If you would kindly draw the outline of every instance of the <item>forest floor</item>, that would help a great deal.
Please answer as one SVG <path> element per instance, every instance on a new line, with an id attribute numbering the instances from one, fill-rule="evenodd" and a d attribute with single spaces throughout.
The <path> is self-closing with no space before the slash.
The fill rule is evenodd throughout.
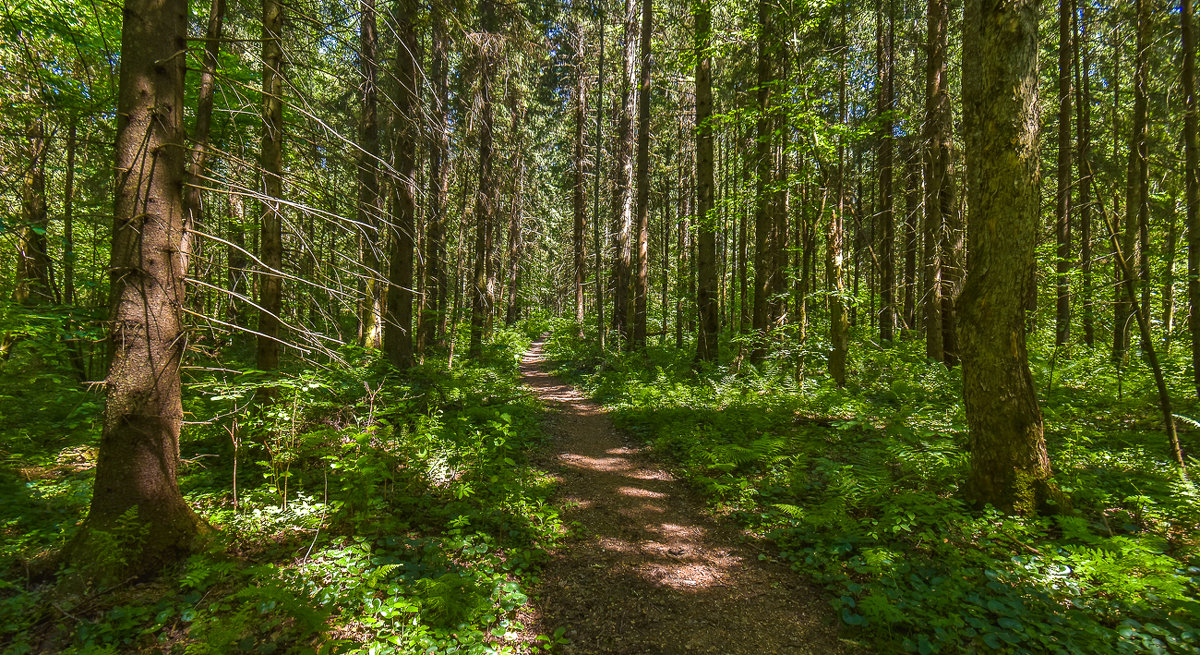
<path id="1" fill-rule="evenodd" d="M 803 581 L 785 565 L 777 562 L 746 532 L 708 513 L 701 497 L 657 462 L 646 447 L 633 443 L 616 429 L 602 408 L 571 386 L 546 371 L 542 351 L 544 339 L 534 343 L 521 362 L 522 380 L 551 410 L 547 427 L 553 439 L 541 465 L 558 478 L 557 499 L 571 533 L 546 564 L 540 584 L 533 590 L 534 604 L 522 621 L 532 634 L 549 634 L 564 626 L 570 643 L 563 653 L 675 653 L 836 653 L 857 651 L 837 638 L 837 618 L 821 590 Z"/>

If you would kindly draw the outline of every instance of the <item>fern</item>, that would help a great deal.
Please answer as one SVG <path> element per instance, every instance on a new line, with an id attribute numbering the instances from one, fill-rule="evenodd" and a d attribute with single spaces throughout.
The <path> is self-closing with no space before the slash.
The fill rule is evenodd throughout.
<path id="1" fill-rule="evenodd" d="M 393 563 L 379 566 L 366 574 L 364 581 L 364 585 L 369 588 L 375 588 L 379 583 L 382 580 L 393 571 L 400 568 L 400 564 Z"/>

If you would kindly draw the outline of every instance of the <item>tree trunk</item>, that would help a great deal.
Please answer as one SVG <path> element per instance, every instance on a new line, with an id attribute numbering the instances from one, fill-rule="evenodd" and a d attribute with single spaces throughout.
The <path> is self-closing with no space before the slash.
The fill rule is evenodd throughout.
<path id="1" fill-rule="evenodd" d="M 1174 287 L 1175 281 L 1175 263 L 1178 240 L 1178 224 L 1177 199 L 1173 193 L 1169 200 L 1170 204 L 1167 227 L 1168 231 L 1163 255 L 1164 269 L 1162 284 L 1162 319 L 1164 343 L 1164 355 L 1168 354 L 1174 327 L 1175 305 Z"/>
<path id="2" fill-rule="evenodd" d="M 507 280 L 509 295 L 505 317 L 505 324 L 512 327 L 520 317 L 523 306 L 520 289 L 521 258 L 523 250 L 524 185 L 526 170 L 524 151 L 526 106 L 523 97 L 518 99 L 518 106 L 510 110 L 514 117 L 513 128 L 516 133 L 514 144 L 514 156 L 516 160 L 513 168 L 514 182 L 508 234 L 508 263 Z M 582 228 L 578 237 L 582 245 Z M 582 296 L 582 284 L 579 289 Z"/>
<path id="3" fill-rule="evenodd" d="M 876 216 L 880 229 L 879 261 L 880 265 L 880 301 L 879 326 L 881 342 L 886 345 L 893 340 L 895 327 L 895 237 L 893 180 L 894 80 L 894 53 L 893 49 L 894 33 L 894 5 L 888 0 L 886 32 L 884 25 L 884 11 L 881 0 L 877 0 L 876 12 L 877 112 L 879 123 L 876 135 L 879 209 Z"/>
<path id="4" fill-rule="evenodd" d="M 423 355 L 428 346 L 436 342 L 445 331 L 445 314 L 447 287 L 444 274 L 446 254 L 445 237 L 445 210 L 449 189 L 449 127 L 447 106 L 449 98 L 447 51 L 448 38 L 444 3 L 436 0 L 431 4 L 432 44 L 431 78 L 434 85 L 429 163 L 431 189 L 429 197 L 426 235 L 424 253 L 426 301 L 418 332 L 417 351 Z"/>
<path id="5" fill-rule="evenodd" d="M 380 153 L 377 105 L 378 88 L 377 83 L 377 17 L 375 0 L 361 0 L 360 39 L 361 109 L 359 127 L 358 186 L 358 204 L 357 208 L 360 251 L 365 270 L 364 295 L 360 311 L 360 342 L 366 348 L 379 348 L 382 344 L 383 286 L 380 282 L 380 224 L 384 211 L 380 190 L 378 167 Z"/>
<path id="6" fill-rule="evenodd" d="M 111 296 L 108 375 L 105 381 L 106 402 L 93 494 L 87 519 L 66 549 L 67 560 L 99 585 L 154 572 L 187 553 L 205 527 L 180 494 L 177 482 L 179 436 L 182 419 L 180 364 L 186 344 L 182 313 L 189 256 L 185 234 L 188 228 L 182 197 L 185 151 L 177 146 L 184 140 L 183 116 L 185 60 L 188 8 L 185 0 L 127 0 L 124 4 L 115 155 L 116 181 L 113 236 L 110 264 Z M 133 516 L 146 535 L 125 544 L 126 552 L 114 553 L 112 532 Z"/>
<path id="7" fill-rule="evenodd" d="M 969 263 L 966 282 L 959 302 L 961 323 L 959 327 L 971 467 L 966 491 L 979 505 L 990 504 L 1003 511 L 1031 514 L 1055 496 L 1049 481 L 1051 472 L 1043 432 L 1043 422 L 1027 360 L 1024 297 L 1035 268 L 1034 248 L 1038 223 L 1038 151 L 1037 46 L 1038 3 L 1034 0 L 967 0 L 964 19 L 964 114 L 969 147 L 978 149 L 968 162 L 970 182 Z"/>
<path id="8" fill-rule="evenodd" d="M 597 331 L 599 347 L 603 351 L 606 346 L 606 327 L 604 309 L 605 303 L 602 270 L 603 255 L 600 228 L 600 191 L 603 111 L 605 99 L 604 91 L 606 14 L 601 10 L 598 17 L 599 42 L 598 46 L 599 54 L 597 67 L 598 87 L 596 100 L 595 139 L 595 156 L 593 164 L 593 235 L 594 265 L 595 303 L 597 315 Z"/>
<path id="9" fill-rule="evenodd" d="M 633 125 L 636 103 L 634 88 L 637 83 L 636 54 L 638 18 L 638 5 L 636 0 L 626 0 L 624 24 L 622 105 L 618 120 L 618 131 L 616 149 L 616 191 L 614 195 L 614 242 L 615 257 L 614 266 L 613 331 L 622 338 L 630 337 L 631 281 L 633 263 L 632 242 L 633 237 L 634 207 L 632 188 L 634 180 L 634 156 L 635 136 Z"/>
<path id="10" fill-rule="evenodd" d="M 68 130 L 65 179 L 63 196 L 64 210 L 64 225 L 63 282 L 64 286 L 63 301 L 65 305 L 72 306 L 76 304 L 75 281 L 75 269 L 76 257 L 74 239 L 74 183 L 76 160 L 76 153 L 78 145 L 77 132 L 78 117 L 72 116 Z"/>
<path id="11" fill-rule="evenodd" d="M 384 332 L 384 349 L 389 361 L 400 368 L 411 366 L 413 351 L 414 244 L 416 231 L 417 157 L 419 134 L 420 107 L 417 71 L 420 47 L 414 25 L 419 8 L 414 0 L 405 0 L 398 5 L 394 16 L 398 38 L 396 61 L 397 96 L 395 103 L 393 159 L 397 177 L 392 184 L 394 212 L 391 239 L 388 288 Z"/>
<path id="12" fill-rule="evenodd" d="M 946 65 L 946 57 L 948 46 L 949 5 L 947 0 L 927 0 L 928 55 L 926 66 L 925 144 L 924 155 L 925 176 L 924 227 L 925 254 L 923 269 L 923 313 L 925 326 L 927 358 L 936 361 L 945 361 L 943 316 L 945 283 L 943 261 L 948 236 L 946 232 L 947 215 L 955 211 L 954 180 L 950 168 L 952 146 L 951 113 Z"/>
<path id="13" fill-rule="evenodd" d="M 226 4 L 225 0 L 212 0 L 206 33 L 200 80 L 193 145 L 190 151 L 187 167 L 186 182 L 183 199 L 186 219 L 190 226 L 200 218 L 202 177 L 208 150 L 208 146 L 214 100 L 215 78 Z"/>
<path id="14" fill-rule="evenodd" d="M 1200 146 L 1197 139 L 1198 117 L 1196 82 L 1194 23 L 1192 0 L 1181 0 L 1182 75 L 1184 100 L 1185 190 L 1188 260 L 1189 327 L 1193 336 L 1192 345 L 1193 382 L 1197 396 L 1200 396 L 1200 341 L 1195 335 L 1200 334 L 1200 172 Z"/>
<path id="15" fill-rule="evenodd" d="M 1146 224 L 1148 219 L 1147 80 L 1148 73 L 1147 46 L 1150 17 L 1147 0 L 1135 0 L 1136 14 L 1136 45 L 1134 79 L 1134 113 L 1130 140 L 1126 184 L 1125 224 L 1121 250 L 1130 267 L 1119 271 L 1123 285 L 1125 275 L 1133 270 L 1134 263 L 1140 263 L 1141 277 L 1138 281 L 1143 289 L 1142 306 L 1148 308 L 1145 295 L 1149 283 L 1145 278 L 1148 264 L 1145 258 Z M 1116 316 L 1118 322 L 1114 350 L 1115 361 L 1122 361 L 1129 347 L 1131 328 L 1136 326 L 1132 303 L 1122 296 Z"/>
<path id="16" fill-rule="evenodd" d="M 949 367 L 957 365 L 959 358 L 959 338 L 957 301 L 962 290 L 966 260 L 966 231 L 963 224 L 965 217 L 956 200 L 953 175 L 951 169 L 953 142 L 951 136 L 951 117 L 949 100 L 943 106 L 945 113 L 938 118 L 943 121 L 938 134 L 945 139 L 941 146 L 941 151 L 945 158 L 945 165 L 941 166 L 938 180 L 941 189 L 937 198 L 941 205 L 939 211 L 942 223 L 940 227 L 942 251 L 940 257 L 940 275 L 942 280 L 940 317 L 942 328 L 942 362 Z M 965 155 L 968 171 L 968 187 L 975 182 L 969 171 L 973 154 L 977 156 L 979 151 L 968 144 Z M 966 57 L 966 45 L 964 45 L 963 66 L 963 95 L 966 96 L 968 87 Z M 944 56 L 942 61 L 943 71 L 940 92 L 948 93 L 944 71 Z M 964 124 L 968 120 L 964 108 Z"/>
<path id="17" fill-rule="evenodd" d="M 836 187 L 836 210 L 831 214 L 826 236 L 826 282 L 830 319 L 829 337 L 831 349 L 828 361 L 828 373 L 838 387 L 844 387 L 846 382 L 845 367 L 848 348 L 849 323 L 845 305 L 844 220 L 846 194 L 845 185 L 846 161 L 845 134 L 838 134 L 838 157 Z M 839 123 L 845 125 L 847 120 L 847 62 L 848 50 L 847 15 L 848 9 L 843 5 L 841 20 L 841 60 L 839 84 Z"/>
<path id="18" fill-rule="evenodd" d="M 496 186 L 493 169 L 493 111 L 491 95 L 491 85 L 494 66 L 493 45 L 495 19 L 493 0 L 480 0 L 479 7 L 483 42 L 480 47 L 481 62 L 478 86 L 478 101 L 480 126 L 479 147 L 478 189 L 475 207 L 474 287 L 472 295 L 469 357 L 479 357 L 482 353 L 482 340 L 487 314 L 491 311 L 488 281 L 489 235 L 495 209 Z"/>
<path id="19" fill-rule="evenodd" d="M 1071 148 L 1071 90 L 1072 39 L 1071 18 L 1073 14 L 1073 0 L 1059 0 L 1058 87 L 1058 102 L 1057 161 L 1055 217 L 1056 251 L 1056 319 L 1055 346 L 1065 346 L 1070 336 L 1070 290 L 1069 279 L 1071 250 L 1071 230 L 1070 215 L 1072 155 Z"/>
<path id="20" fill-rule="evenodd" d="M 773 7 L 765 0 L 758 2 L 757 72 L 757 112 L 755 163 L 756 169 L 754 254 L 754 293 L 752 323 L 754 344 L 751 350 L 751 360 L 760 363 L 766 354 L 767 334 L 770 323 L 770 295 L 774 285 L 772 267 L 776 258 L 771 250 L 772 242 L 771 236 L 775 226 L 771 205 L 773 199 L 768 186 L 771 182 L 773 142 L 772 127 L 772 56 L 770 40 L 771 36 Z"/>
<path id="21" fill-rule="evenodd" d="M 586 207 L 585 186 L 586 182 L 585 157 L 586 144 L 584 136 L 586 115 L 584 55 L 585 41 L 583 31 L 582 22 L 577 19 L 573 23 L 576 36 L 574 66 L 575 64 L 575 86 L 573 91 L 574 131 L 574 182 L 572 190 L 573 212 L 573 263 L 575 306 L 575 318 L 579 335 L 582 336 L 585 315 L 584 286 L 586 275 L 586 263 L 584 246 L 586 226 Z"/>
<path id="22" fill-rule="evenodd" d="M 1087 346 L 1092 347 L 1095 339 L 1092 264 L 1092 213 L 1091 132 L 1091 107 L 1090 60 L 1086 46 L 1087 36 L 1086 27 L 1090 9 L 1085 5 L 1080 16 L 1078 11 L 1072 12 L 1076 22 L 1076 32 L 1073 42 L 1075 53 L 1076 81 L 1076 133 L 1078 168 L 1078 222 L 1080 231 L 1082 287 L 1080 296 L 1082 300 L 1082 324 L 1084 341 Z"/>
<path id="23" fill-rule="evenodd" d="M 22 226 L 19 234 L 16 263 L 16 281 L 12 299 L 19 304 L 52 304 L 54 299 L 50 281 L 51 277 L 47 238 L 49 223 L 45 190 L 45 167 L 48 148 L 42 118 L 36 118 L 28 123 L 25 134 L 29 162 L 22 180 L 21 194 L 22 204 L 21 214 Z"/>
<path id="24" fill-rule="evenodd" d="M 638 122 L 636 176 L 637 183 L 636 206 L 636 269 L 633 294 L 634 322 L 630 346 L 637 349 L 644 348 L 646 344 L 648 316 L 647 306 L 649 267 L 649 195 L 650 185 L 649 162 L 651 72 L 651 50 L 652 0 L 642 0 L 642 8 L 640 36 L 640 79 L 638 87 Z"/>
<path id="25" fill-rule="evenodd" d="M 905 177 L 904 187 L 905 203 L 904 236 L 903 310 L 902 319 L 905 330 L 917 330 L 916 316 L 917 294 L 917 264 L 919 248 L 919 224 L 922 211 L 922 159 L 915 137 L 907 137 L 900 143 Z"/>
<path id="26" fill-rule="evenodd" d="M 283 82 L 282 29 L 284 8 L 280 0 L 263 0 L 262 45 L 263 66 L 262 71 L 262 133 L 260 159 L 260 165 L 263 192 L 259 258 L 262 264 L 259 281 L 259 313 L 256 364 L 260 370 L 268 371 L 278 368 L 282 302 L 282 282 L 281 273 L 283 264 L 281 199 L 282 193 L 282 144 L 284 127 L 282 113 Z"/>
<path id="27" fill-rule="evenodd" d="M 696 360 L 714 362 L 719 359 L 719 309 L 717 301 L 718 287 L 715 266 L 717 254 L 715 216 L 713 212 L 714 200 L 714 180 L 713 149 L 711 57 L 709 50 L 712 29 L 711 0 L 695 0 L 693 7 L 695 26 L 694 48 L 696 59 L 695 77 L 696 93 L 696 185 L 698 236 L 698 286 L 697 309 L 699 316 Z"/>

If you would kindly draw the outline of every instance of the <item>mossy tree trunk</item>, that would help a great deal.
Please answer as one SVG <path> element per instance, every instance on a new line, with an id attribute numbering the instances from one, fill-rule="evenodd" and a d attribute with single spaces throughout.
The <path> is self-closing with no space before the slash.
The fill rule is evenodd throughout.
<path id="1" fill-rule="evenodd" d="M 1033 513 L 1053 495 L 1049 480 L 1051 473 L 1043 432 L 1043 422 L 1027 360 L 1024 300 L 1034 272 L 1034 248 L 1039 217 L 1037 30 L 1038 0 L 968 0 L 965 11 L 964 42 L 973 45 L 964 51 L 964 97 L 968 148 L 976 149 L 968 160 L 971 204 L 968 222 L 969 262 L 965 284 L 959 303 L 959 328 L 971 467 L 967 484 L 967 492 L 979 504 L 990 504 L 1006 512 Z"/>

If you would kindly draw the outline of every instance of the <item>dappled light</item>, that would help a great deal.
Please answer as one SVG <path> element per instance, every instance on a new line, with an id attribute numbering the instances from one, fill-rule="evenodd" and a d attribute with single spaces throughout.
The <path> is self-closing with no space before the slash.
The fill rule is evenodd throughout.
<path id="1" fill-rule="evenodd" d="M 552 408 L 551 429 L 556 438 L 548 462 L 557 468 L 561 496 L 566 502 L 563 520 L 577 527 L 549 563 L 537 596 L 534 624 L 545 630 L 562 624 L 573 641 L 570 653 L 608 652 L 785 653 L 834 653 L 842 649 L 831 626 L 832 618 L 817 591 L 792 578 L 786 568 L 759 561 L 757 548 L 738 530 L 708 515 L 692 490 L 662 468 L 645 447 L 633 446 L 618 432 L 598 406 L 545 370 L 537 343 L 533 355 L 523 359 L 521 370 L 527 384 Z"/>

